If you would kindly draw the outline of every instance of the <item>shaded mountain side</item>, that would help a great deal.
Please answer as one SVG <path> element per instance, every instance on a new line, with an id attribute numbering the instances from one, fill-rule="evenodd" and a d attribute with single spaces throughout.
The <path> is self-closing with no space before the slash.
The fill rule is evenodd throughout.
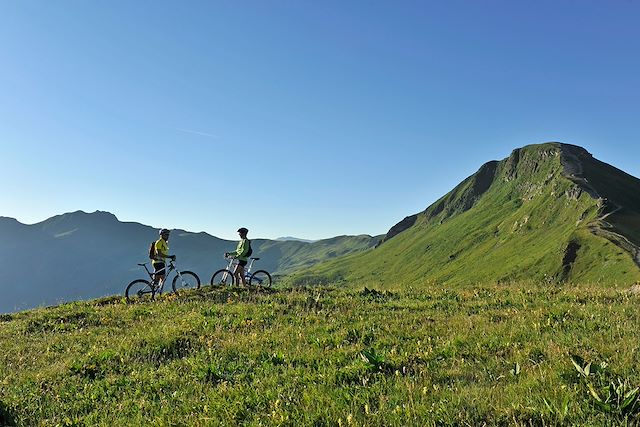
<path id="1" fill-rule="evenodd" d="M 437 217 L 442 221 L 449 217 L 467 210 L 471 208 L 480 197 L 489 189 L 493 182 L 498 165 L 498 161 L 492 161 L 483 165 L 478 172 L 467 178 L 450 192 L 427 208 L 424 212 L 406 217 L 400 222 L 392 227 L 380 242 L 381 244 L 414 225 L 420 215 L 426 222 Z"/>
<path id="2" fill-rule="evenodd" d="M 35 225 L 25 225 L 11 218 L 0 217 L 0 267 L 3 273 L 0 279 L 0 313 L 63 301 L 93 298 L 113 294 L 121 294 L 129 281 L 145 276 L 144 270 L 137 266 L 137 262 L 148 262 L 147 253 L 149 242 L 157 239 L 157 229 L 134 222 L 121 222 L 113 215 L 107 212 L 86 213 L 80 211 L 52 217 Z M 261 258 L 255 266 L 277 274 L 286 273 L 298 268 L 311 266 L 324 260 L 373 247 L 380 239 L 370 236 L 341 236 L 310 243 L 293 241 L 274 241 L 263 239 L 252 239 L 253 255 Z M 171 252 L 177 253 L 179 269 L 195 271 L 204 283 L 208 282 L 213 272 L 227 265 L 222 253 L 235 249 L 237 242 L 220 239 L 205 233 L 193 233 L 182 230 L 173 230 L 170 239 Z"/>
<path id="3" fill-rule="evenodd" d="M 508 282 L 513 280 L 582 281 L 609 283 L 632 283 L 640 278 L 635 232 L 626 232 L 638 224 L 638 196 L 640 192 L 639 180 L 613 167 L 593 159 L 589 153 L 580 147 L 557 143 L 547 143 L 515 149 L 505 160 L 490 162 L 424 211 L 406 218 L 391 228 L 380 245 L 374 250 L 319 265 L 295 275 L 294 283 L 346 280 L 378 283 L 382 287 L 433 282 L 444 283 L 470 283 L 488 281 Z"/>
<path id="4" fill-rule="evenodd" d="M 568 178 L 574 182 L 583 190 L 599 201 L 600 205 L 600 217 L 591 227 L 592 232 L 608 239 L 632 254 L 640 266 L 640 180 L 612 166 L 594 158 L 586 150 L 573 146 L 568 146 L 563 152 L 562 160 Z"/>

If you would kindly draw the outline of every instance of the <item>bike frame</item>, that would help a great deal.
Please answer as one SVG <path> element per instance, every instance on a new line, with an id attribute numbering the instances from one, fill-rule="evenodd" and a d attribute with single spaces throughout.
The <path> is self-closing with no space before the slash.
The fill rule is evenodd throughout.
<path id="1" fill-rule="evenodd" d="M 175 265 L 173 260 L 171 260 L 167 263 L 165 263 L 165 273 L 164 278 L 160 280 L 158 285 L 157 292 L 162 293 L 164 285 L 167 280 L 172 272 L 176 271 L 178 276 L 182 277 L 179 271 Z M 141 264 L 137 264 L 143 266 L 147 273 L 149 277 L 152 284 L 153 284 L 154 280 L 155 273 L 149 270 L 146 263 Z"/>
<path id="2" fill-rule="evenodd" d="M 256 258 L 251 257 L 249 262 L 244 271 L 244 276 L 246 280 L 250 279 L 251 274 L 250 274 L 253 264 L 256 259 Z M 229 262 L 226 268 L 226 270 L 230 271 L 232 274 L 234 270 L 236 265 L 238 264 L 238 260 L 235 258 L 228 258 Z M 225 272 L 223 275 L 223 280 L 227 280 L 228 273 Z"/>
<path id="3" fill-rule="evenodd" d="M 247 264 L 243 270 L 243 275 L 242 279 L 250 286 L 255 285 L 260 287 L 265 286 L 270 289 L 272 283 L 272 279 L 270 274 L 265 270 L 259 269 L 253 270 L 254 262 L 262 259 L 258 257 L 249 257 L 247 260 Z M 210 281 L 211 285 L 215 286 L 219 285 L 236 286 L 240 285 L 234 276 L 233 271 L 237 268 L 238 260 L 227 255 L 225 258 L 228 262 L 227 266 L 214 272 Z"/>
<path id="4" fill-rule="evenodd" d="M 177 293 L 185 289 L 199 289 L 201 285 L 200 280 L 196 273 L 189 271 L 181 271 L 176 267 L 175 260 L 171 259 L 165 262 L 165 269 L 162 280 L 155 275 L 158 273 L 151 271 L 146 263 L 138 263 L 138 266 L 143 267 L 149 279 L 138 279 L 133 281 L 126 286 L 125 295 L 128 301 L 136 297 L 141 298 L 149 294 L 152 300 L 156 294 L 162 294 L 165 284 L 172 278 L 171 284 L 173 291 Z M 156 278 L 158 282 L 154 283 Z"/>

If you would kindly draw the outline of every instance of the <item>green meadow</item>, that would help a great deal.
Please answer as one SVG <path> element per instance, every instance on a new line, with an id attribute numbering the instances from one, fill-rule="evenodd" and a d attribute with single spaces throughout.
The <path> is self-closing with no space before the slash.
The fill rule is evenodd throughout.
<path id="1" fill-rule="evenodd" d="M 184 426 L 235 425 L 262 426 L 470 426 L 635 425 L 639 413 L 640 357 L 638 297 L 628 292 L 628 286 L 581 285 L 521 282 L 470 286 L 448 286 L 422 282 L 399 291 L 337 287 L 277 288 L 267 291 L 209 288 L 179 295 L 167 295 L 154 302 L 127 304 L 120 296 L 0 316 L 0 425 L 33 426 Z"/>

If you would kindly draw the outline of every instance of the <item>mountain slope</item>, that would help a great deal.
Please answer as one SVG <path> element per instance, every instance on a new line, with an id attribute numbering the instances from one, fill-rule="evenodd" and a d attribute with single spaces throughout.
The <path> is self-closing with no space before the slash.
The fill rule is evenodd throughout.
<path id="1" fill-rule="evenodd" d="M 86 213 L 80 211 L 56 216 L 34 225 L 24 225 L 11 218 L 0 217 L 0 268 L 3 273 L 0 279 L 0 313 L 64 301 L 92 298 L 122 293 L 127 283 L 134 279 L 144 277 L 145 272 L 135 264 L 147 261 L 148 243 L 157 238 L 157 229 L 134 222 L 120 222 L 114 215 L 107 212 Z M 310 243 L 293 241 L 251 240 L 255 256 L 261 258 L 256 265 L 273 273 L 281 274 L 338 256 L 373 247 L 379 239 L 371 236 L 342 236 Z M 220 239 L 205 233 L 193 233 L 182 230 L 174 230 L 170 239 L 171 252 L 178 254 L 179 269 L 195 271 L 204 283 L 208 282 L 213 272 L 226 265 L 222 253 L 235 249 L 237 242 Z"/>
<path id="2" fill-rule="evenodd" d="M 516 280 L 628 283 L 640 280 L 639 257 L 640 180 L 593 158 L 587 151 L 579 147 L 560 143 L 545 143 L 514 150 L 507 159 L 485 163 L 477 172 L 422 212 L 408 217 L 392 227 L 376 249 L 319 265 L 294 276 L 294 283 L 322 282 L 340 280 L 372 283 L 385 287 L 423 284 L 429 282 L 445 283 L 508 282 Z"/>

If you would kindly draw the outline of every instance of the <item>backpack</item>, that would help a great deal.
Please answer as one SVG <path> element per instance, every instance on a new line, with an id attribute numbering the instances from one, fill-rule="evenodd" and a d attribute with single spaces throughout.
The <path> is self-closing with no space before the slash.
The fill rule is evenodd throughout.
<path id="1" fill-rule="evenodd" d="M 149 258 L 153 260 L 154 260 L 156 255 L 155 246 L 155 241 L 152 241 L 149 247 Z"/>
<path id="2" fill-rule="evenodd" d="M 245 255 L 246 257 L 250 257 L 252 254 L 253 253 L 251 245 L 251 241 L 248 239 L 247 238 L 248 245 L 249 243 L 249 248 Z"/>

